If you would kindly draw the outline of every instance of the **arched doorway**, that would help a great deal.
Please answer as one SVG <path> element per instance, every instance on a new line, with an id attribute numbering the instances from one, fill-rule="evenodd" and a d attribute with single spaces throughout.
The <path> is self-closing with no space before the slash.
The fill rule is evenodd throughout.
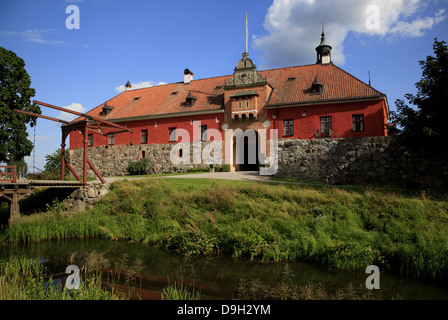
<path id="1" fill-rule="evenodd" d="M 258 132 L 252 129 L 248 129 L 243 134 L 242 130 L 235 132 L 233 138 L 233 165 L 236 171 L 258 171 L 259 163 L 259 137 Z"/>

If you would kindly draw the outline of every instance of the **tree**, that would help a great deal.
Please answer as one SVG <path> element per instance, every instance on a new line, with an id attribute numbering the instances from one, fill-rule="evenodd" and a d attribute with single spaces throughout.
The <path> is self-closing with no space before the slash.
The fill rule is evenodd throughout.
<path id="1" fill-rule="evenodd" d="M 45 156 L 46 162 L 44 169 L 46 172 L 51 173 L 59 174 L 61 171 L 61 164 L 62 152 L 61 148 L 59 148 L 53 153 Z M 64 156 L 67 161 L 69 161 L 69 153 L 65 152 Z M 69 174 L 69 171 L 67 167 L 65 167 L 65 174 Z"/>
<path id="2" fill-rule="evenodd" d="M 36 117 L 26 115 L 14 112 L 15 109 L 41 114 L 40 107 L 31 102 L 31 98 L 35 95 L 35 89 L 30 88 L 31 80 L 26 70 L 24 61 L 13 52 L 0 47 L 0 162 L 7 162 L 19 161 L 25 156 L 29 156 L 33 148 L 32 142 L 27 139 L 28 135 L 26 125 L 28 123 L 33 127 L 36 123 Z"/>
<path id="3" fill-rule="evenodd" d="M 423 68 L 422 79 L 416 83 L 417 95 L 407 94 L 404 97 L 417 108 L 406 105 L 404 101 L 399 99 L 396 102 L 397 112 L 391 112 L 391 118 L 396 126 L 392 133 L 396 135 L 398 140 L 406 146 L 415 154 L 429 156 L 445 157 L 448 156 L 448 152 L 445 146 L 448 140 L 448 110 L 447 106 L 448 96 L 448 49 L 445 41 L 439 41 L 435 37 L 433 47 L 435 57 L 431 56 L 427 56 L 426 60 L 418 62 Z"/>
<path id="4" fill-rule="evenodd" d="M 23 157 L 21 160 L 16 160 L 8 163 L 9 166 L 16 166 L 16 171 L 18 176 L 21 177 L 25 177 L 28 171 L 28 167 Z"/>

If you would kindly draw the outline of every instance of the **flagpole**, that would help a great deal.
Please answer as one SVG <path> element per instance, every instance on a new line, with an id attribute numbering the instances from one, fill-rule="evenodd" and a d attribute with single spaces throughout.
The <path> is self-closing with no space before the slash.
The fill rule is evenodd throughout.
<path id="1" fill-rule="evenodd" d="M 246 13 L 246 52 L 248 52 L 248 26 L 247 15 L 247 11 Z"/>

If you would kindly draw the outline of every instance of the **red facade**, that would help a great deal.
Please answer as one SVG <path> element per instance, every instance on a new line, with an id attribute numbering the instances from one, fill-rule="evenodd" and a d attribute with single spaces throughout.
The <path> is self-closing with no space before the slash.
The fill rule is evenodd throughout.
<path id="1" fill-rule="evenodd" d="M 191 71 L 186 68 L 183 82 L 169 84 L 134 90 L 128 82 L 124 91 L 86 114 L 119 124 L 133 130 L 133 134 L 126 132 L 107 136 L 89 133 L 89 147 L 112 145 L 166 144 L 180 142 L 174 135 L 173 129 L 184 129 L 190 136 L 190 142 L 201 139 L 200 134 L 194 135 L 193 129 L 205 131 L 213 128 L 220 132 L 222 140 L 225 140 L 225 129 L 257 130 L 266 129 L 269 138 L 269 129 L 278 129 L 278 137 L 282 139 L 293 138 L 300 139 L 370 137 L 387 135 L 388 107 L 386 95 L 376 90 L 335 65 L 331 61 L 331 46 L 327 45 L 323 33 L 321 43 L 316 49 L 318 59 L 317 64 L 260 71 L 259 72 L 246 51 L 231 75 L 195 80 Z M 80 133 L 75 132 L 70 134 L 70 149 L 83 148 L 83 138 Z M 206 141 L 211 140 L 208 134 Z M 199 121 L 202 127 L 198 127 Z"/>

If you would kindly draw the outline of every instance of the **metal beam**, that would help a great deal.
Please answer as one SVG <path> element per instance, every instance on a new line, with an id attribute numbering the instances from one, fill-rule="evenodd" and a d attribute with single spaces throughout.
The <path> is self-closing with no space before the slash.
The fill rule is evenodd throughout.
<path id="1" fill-rule="evenodd" d="M 39 117 L 54 121 L 59 122 L 65 124 L 69 124 L 70 122 L 62 120 L 55 118 L 42 115 L 33 113 L 20 110 L 14 109 L 15 112 L 26 114 L 32 116 Z"/>
<path id="2" fill-rule="evenodd" d="M 123 126 L 104 120 L 93 116 L 78 112 L 63 108 L 52 105 L 45 103 L 39 101 L 33 100 L 33 103 L 51 108 L 76 115 L 84 117 L 90 120 L 95 121 L 95 120 L 112 126 L 129 132 L 133 132 L 133 130 Z"/>

